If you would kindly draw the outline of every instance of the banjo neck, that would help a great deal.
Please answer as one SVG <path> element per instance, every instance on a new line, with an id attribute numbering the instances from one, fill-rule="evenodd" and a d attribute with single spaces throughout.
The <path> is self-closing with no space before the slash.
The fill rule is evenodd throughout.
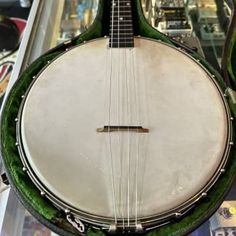
<path id="1" fill-rule="evenodd" d="M 112 48 L 127 48 L 134 47 L 133 28 L 132 13 L 132 9 L 131 0 L 112 0 L 111 3 L 111 7 L 110 28 L 110 36 L 109 47 Z"/>

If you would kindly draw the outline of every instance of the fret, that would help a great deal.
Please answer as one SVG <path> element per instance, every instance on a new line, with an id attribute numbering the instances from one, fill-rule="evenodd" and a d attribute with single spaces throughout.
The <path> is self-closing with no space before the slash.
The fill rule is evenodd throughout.
<path id="1" fill-rule="evenodd" d="M 129 22 L 125 24 L 110 24 L 110 25 L 113 30 L 118 29 L 116 30 L 123 29 L 127 29 L 125 28 L 130 29 L 131 28 L 132 30 L 133 26 L 132 22 Z"/>
<path id="2" fill-rule="evenodd" d="M 131 4 L 131 0 L 111 0 L 112 2 L 112 3 L 116 4 L 120 3 L 124 3 L 127 4 L 127 3 Z"/>
<path id="3" fill-rule="evenodd" d="M 131 0 L 111 0 L 115 3 L 121 2 L 124 3 L 131 3 Z"/>
<path id="4" fill-rule="evenodd" d="M 134 47 L 133 30 L 132 11 L 131 4 L 131 0 L 111 0 L 112 5 L 111 3 L 110 28 L 110 35 L 109 46 L 112 47 L 116 48 L 123 47 Z"/>
<path id="5" fill-rule="evenodd" d="M 126 22 L 128 23 L 124 22 L 123 24 L 118 23 L 120 22 L 115 22 L 112 24 L 111 22 L 110 26 L 113 27 L 111 26 L 116 27 L 120 27 L 118 26 L 123 27 L 129 27 L 133 28 L 133 26 L 132 21 L 130 22 Z"/>
<path id="6" fill-rule="evenodd" d="M 113 3 L 112 8 L 123 7 L 125 7 L 130 8 L 131 6 L 131 5 L 130 1 L 115 1 L 117 2 Z"/>
<path id="7" fill-rule="evenodd" d="M 111 35 L 113 37 L 118 35 L 120 37 L 124 35 L 128 37 L 128 36 L 133 37 L 133 33 L 130 31 L 126 32 L 122 31 L 124 32 L 119 32 L 115 33 L 114 31 Z"/>
<path id="8" fill-rule="evenodd" d="M 111 23 L 115 23 L 119 22 L 120 24 L 128 22 L 129 23 L 133 21 L 131 20 L 117 20 L 113 19 L 112 21 L 111 19 Z"/>
<path id="9" fill-rule="evenodd" d="M 115 25 L 124 24 L 132 24 L 132 20 L 113 20 L 115 21 L 111 21 L 110 24 L 111 25 L 113 24 L 111 23 L 117 24 Z"/>
<path id="10" fill-rule="evenodd" d="M 127 11 L 131 10 L 131 6 L 121 5 L 120 6 L 116 5 L 117 6 L 113 6 L 112 8 L 117 11 L 120 11 L 118 10 L 123 11 L 126 9 Z"/>
<path id="11" fill-rule="evenodd" d="M 113 27 L 110 27 L 113 29 L 109 32 L 122 30 L 123 31 L 127 29 L 128 30 L 133 29 L 133 27 L 130 23 L 129 25 L 127 24 L 125 25 L 113 25 Z"/>
<path id="12" fill-rule="evenodd" d="M 113 16 L 111 15 L 121 14 L 125 14 L 130 15 L 131 9 L 131 8 L 124 9 L 124 8 L 119 7 L 119 9 L 115 8 L 114 10 L 114 14 L 112 11 L 110 15 Z"/>
<path id="13" fill-rule="evenodd" d="M 127 13 L 125 14 L 130 15 L 130 8 L 129 10 L 125 11 L 127 10 L 122 10 L 112 13 L 112 11 L 110 15 L 112 16 L 113 13 L 114 15 L 120 13 L 120 14 L 123 13 Z"/>
<path id="14" fill-rule="evenodd" d="M 120 1 L 122 0 L 118 1 L 110 0 L 112 1 L 112 5 L 113 7 L 116 6 L 122 5 L 125 6 L 123 5 L 127 6 L 131 6 L 131 1 Z"/>
<path id="15" fill-rule="evenodd" d="M 119 29 L 115 29 L 112 31 L 110 31 L 110 35 L 112 35 L 112 33 L 119 33 L 119 32 L 123 33 L 127 32 L 125 33 L 133 33 L 133 29 L 121 29 L 117 30 Z"/>
<path id="16" fill-rule="evenodd" d="M 117 11 L 125 11 L 127 8 L 127 11 L 130 11 L 131 10 L 131 6 L 122 4 L 118 5 L 120 4 L 117 4 L 111 8 L 114 9 Z"/>
<path id="17" fill-rule="evenodd" d="M 130 24 L 128 25 L 113 25 L 113 29 L 111 29 L 115 31 L 116 29 L 116 31 L 128 29 L 127 30 L 133 29 L 132 25 Z"/>
<path id="18" fill-rule="evenodd" d="M 133 34 L 120 35 L 116 34 L 118 35 L 112 35 L 110 36 L 110 40 L 116 39 L 120 39 L 123 40 L 121 39 L 133 40 Z"/>
<path id="19" fill-rule="evenodd" d="M 115 24 L 117 25 L 122 24 L 122 25 L 125 24 L 132 24 L 133 26 L 133 21 L 130 17 L 130 19 L 126 18 L 128 19 L 124 18 L 120 19 L 121 18 L 114 18 L 114 19 L 110 21 L 110 25 Z"/>
<path id="20" fill-rule="evenodd" d="M 131 41 L 133 40 L 133 37 L 129 36 L 130 37 L 115 37 L 113 36 L 109 39 L 115 42 L 118 41 L 123 42 L 125 42 L 128 41 L 126 42 Z"/>
<path id="21" fill-rule="evenodd" d="M 115 36 L 111 36 L 109 40 L 112 41 L 117 42 L 119 39 L 121 43 L 122 42 L 124 41 L 125 43 L 127 41 L 128 42 L 129 41 L 133 41 L 133 35 L 129 35 L 129 36 L 122 37 L 118 36 L 119 37 Z"/>
<path id="22" fill-rule="evenodd" d="M 125 41 L 111 41 L 110 39 L 109 44 L 110 45 L 129 45 L 134 44 L 134 41 L 133 40 Z"/>
<path id="23" fill-rule="evenodd" d="M 119 42 L 121 43 L 126 42 L 133 42 L 133 37 L 130 37 L 126 38 L 110 38 L 110 42 L 120 43 Z"/>
<path id="24" fill-rule="evenodd" d="M 119 37 L 123 35 L 126 37 L 133 36 L 133 30 L 125 30 L 121 31 L 117 30 L 116 31 L 110 32 L 110 36 L 119 35 Z"/>
<path id="25" fill-rule="evenodd" d="M 133 18 L 129 15 L 128 16 L 126 12 L 126 14 L 120 14 L 122 13 L 118 14 L 114 14 L 113 17 L 112 15 L 110 21 L 112 21 L 112 19 L 119 19 L 123 18 L 124 21 L 126 19 L 129 20 Z"/>
<path id="26" fill-rule="evenodd" d="M 129 42 L 131 43 L 118 43 L 120 44 L 116 43 L 110 44 L 109 42 L 109 47 L 114 48 L 130 48 L 134 47 L 134 42 Z"/>
<path id="27" fill-rule="evenodd" d="M 116 37 L 112 37 L 109 39 L 111 43 L 111 40 L 113 42 L 132 42 L 133 40 L 133 39 L 132 35 L 129 35 L 129 37 L 120 37 L 116 38 L 118 37 L 114 38 Z"/>
<path id="28" fill-rule="evenodd" d="M 110 21 L 110 25 L 115 24 L 117 25 L 122 24 L 122 25 L 127 24 L 132 24 L 133 26 L 133 22 L 132 19 L 125 19 L 121 20 L 116 18 L 116 19 Z"/>

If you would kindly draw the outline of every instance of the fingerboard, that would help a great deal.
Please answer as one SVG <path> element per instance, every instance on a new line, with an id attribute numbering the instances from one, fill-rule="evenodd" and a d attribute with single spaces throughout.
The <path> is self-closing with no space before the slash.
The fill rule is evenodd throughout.
<path id="1" fill-rule="evenodd" d="M 110 35 L 109 46 L 112 48 L 125 48 L 134 47 L 133 29 L 132 12 L 131 0 L 112 0 L 111 3 L 111 7 L 110 28 Z"/>

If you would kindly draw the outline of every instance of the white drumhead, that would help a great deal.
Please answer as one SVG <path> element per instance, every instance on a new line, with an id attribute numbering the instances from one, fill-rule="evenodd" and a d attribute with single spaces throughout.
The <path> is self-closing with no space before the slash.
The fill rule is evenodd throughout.
<path id="1" fill-rule="evenodd" d="M 108 40 L 98 40 L 74 48 L 58 58 L 44 69 L 30 90 L 23 108 L 20 127 L 22 142 L 28 163 L 43 186 L 58 199 L 72 207 L 88 213 L 106 217 L 134 217 L 136 212 L 140 218 L 166 212 L 181 205 L 197 194 L 212 178 L 221 165 L 228 139 L 228 117 L 223 99 L 215 83 L 201 66 L 185 54 L 169 46 L 158 42 L 140 38 L 135 40 L 135 49 L 108 49 Z M 142 133 L 123 131 L 98 133 L 96 130 L 107 125 L 126 126 L 141 126 L 149 129 L 149 133 Z"/>

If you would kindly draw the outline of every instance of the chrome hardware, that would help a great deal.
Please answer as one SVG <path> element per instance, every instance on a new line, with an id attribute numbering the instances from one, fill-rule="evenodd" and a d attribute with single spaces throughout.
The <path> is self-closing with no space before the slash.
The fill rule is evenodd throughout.
<path id="1" fill-rule="evenodd" d="M 25 172 L 28 170 L 26 169 L 28 168 L 24 167 L 21 169 Z"/>
<path id="2" fill-rule="evenodd" d="M 115 224 L 111 224 L 109 228 L 109 233 L 111 233 L 111 234 L 116 232 L 117 230 L 117 225 Z"/>
<path id="3" fill-rule="evenodd" d="M 220 170 L 221 173 L 225 173 L 225 169 L 224 168 Z"/>
<path id="4" fill-rule="evenodd" d="M 206 197 L 207 195 L 206 191 L 205 193 L 204 191 L 202 194 L 202 197 Z"/>
<path id="5" fill-rule="evenodd" d="M 70 40 L 68 40 L 64 42 L 64 45 L 70 44 L 72 41 Z"/>
<path id="6" fill-rule="evenodd" d="M 176 212 L 175 215 L 176 218 L 180 218 L 182 215 L 180 212 Z"/>
<path id="7" fill-rule="evenodd" d="M 143 227 L 141 223 L 137 223 L 136 226 L 136 232 L 138 233 L 143 232 Z"/>
<path id="8" fill-rule="evenodd" d="M 15 118 L 15 122 L 18 122 L 20 120 L 17 118 Z"/>
<path id="9" fill-rule="evenodd" d="M 70 210 L 69 209 L 65 209 L 65 213 L 68 214 L 70 213 Z"/>
<path id="10" fill-rule="evenodd" d="M 225 92 L 231 99 L 234 105 L 235 103 L 236 105 L 236 93 L 233 89 L 229 88 L 227 88 Z"/>
<path id="11" fill-rule="evenodd" d="M 85 227 L 83 223 L 78 219 L 69 214 L 66 216 L 66 218 L 71 225 L 75 228 L 81 233 L 83 233 L 85 231 Z"/>

